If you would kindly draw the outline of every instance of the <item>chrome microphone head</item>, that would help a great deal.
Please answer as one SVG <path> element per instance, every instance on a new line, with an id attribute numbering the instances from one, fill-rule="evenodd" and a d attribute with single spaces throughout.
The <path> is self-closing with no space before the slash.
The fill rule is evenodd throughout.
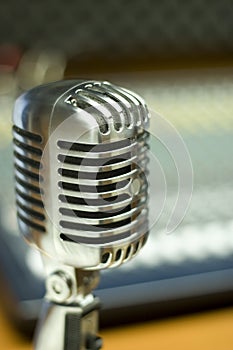
<path id="1" fill-rule="evenodd" d="M 28 241 L 45 253 L 63 264 L 83 269 L 98 269 L 117 266 L 133 257 L 145 243 L 148 233 L 147 184 L 147 148 L 149 114 L 144 101 L 137 95 L 129 91 L 106 82 L 92 81 L 63 81 L 34 88 L 17 99 L 15 107 L 13 132 L 14 144 L 17 213 L 20 230 Z"/>

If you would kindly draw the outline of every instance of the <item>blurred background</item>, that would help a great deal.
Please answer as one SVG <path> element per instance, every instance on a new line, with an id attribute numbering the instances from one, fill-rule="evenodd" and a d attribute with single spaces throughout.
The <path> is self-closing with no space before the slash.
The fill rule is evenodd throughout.
<path id="1" fill-rule="evenodd" d="M 34 328 L 44 291 L 43 272 L 38 254 L 28 248 L 19 235 L 15 214 L 14 195 L 13 161 L 11 141 L 11 118 L 14 101 L 19 94 L 37 85 L 61 79 L 76 78 L 109 80 L 138 92 L 146 101 L 150 109 L 158 112 L 174 125 L 183 137 L 191 156 L 194 172 L 194 189 L 191 205 L 182 223 L 172 235 L 165 235 L 164 230 L 176 198 L 177 188 L 177 173 L 172 160 L 162 145 L 157 144 L 157 156 L 162 165 L 167 180 L 167 197 L 163 213 L 151 232 L 149 241 L 137 259 L 116 270 L 103 272 L 100 286 L 96 292 L 102 299 L 101 323 L 102 327 L 153 320 L 174 316 L 206 310 L 233 306 L 233 156 L 233 4 L 231 0 L 165 0 L 161 2 L 149 0 L 127 0 L 75 1 L 49 0 L 45 2 L 9 0 L 0 4 L 0 209 L 0 290 L 1 296 L 0 309 L 4 317 L 10 318 L 16 327 L 25 334 L 31 334 Z M 233 337 L 226 340 L 226 349 L 232 349 Z M 0 336 L 4 331 L 4 327 L 0 328 Z"/>

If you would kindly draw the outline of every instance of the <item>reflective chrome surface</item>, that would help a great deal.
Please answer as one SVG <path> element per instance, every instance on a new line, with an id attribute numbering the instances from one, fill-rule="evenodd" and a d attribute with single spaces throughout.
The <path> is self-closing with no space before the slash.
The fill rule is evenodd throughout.
<path id="1" fill-rule="evenodd" d="M 41 318 L 35 348 L 53 350 L 98 350 L 101 346 L 101 340 L 97 335 L 99 302 L 91 293 L 98 283 L 99 278 L 98 269 L 116 266 L 132 258 L 140 249 L 145 242 L 148 232 L 147 205 L 147 133 L 145 129 L 149 120 L 146 106 L 140 97 L 128 91 L 105 82 L 95 82 L 65 81 L 39 87 L 30 91 L 16 101 L 13 125 L 16 184 L 17 210 L 20 229 L 27 240 L 42 251 L 46 274 L 46 299 L 44 312 Z M 56 330 L 56 334 L 50 334 Z"/>
<path id="2" fill-rule="evenodd" d="M 98 331 L 98 302 L 93 296 L 87 308 L 76 305 L 71 305 L 67 306 L 55 304 L 49 302 L 45 302 L 42 311 L 40 322 L 38 326 L 34 344 L 34 348 L 37 350 L 70 350 L 74 349 L 81 350 L 98 350 L 101 348 L 102 342 L 100 338 L 96 335 Z"/>
<path id="3" fill-rule="evenodd" d="M 147 235 L 147 183 L 146 178 L 147 168 L 147 131 L 149 115 L 144 101 L 136 94 L 106 82 L 63 81 L 42 86 L 31 90 L 18 99 L 15 106 L 13 134 L 14 139 L 17 207 L 19 226 L 26 239 L 48 255 L 64 264 L 84 269 L 100 269 L 119 265 L 133 257 L 145 242 Z"/>

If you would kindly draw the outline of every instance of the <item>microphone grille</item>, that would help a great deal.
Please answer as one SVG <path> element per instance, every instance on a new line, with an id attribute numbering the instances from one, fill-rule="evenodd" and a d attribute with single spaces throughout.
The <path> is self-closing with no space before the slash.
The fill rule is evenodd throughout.
<path id="1" fill-rule="evenodd" d="M 103 135 L 109 134 L 112 128 L 112 127 L 118 132 L 136 127 L 146 129 L 148 128 L 149 120 L 149 113 L 145 102 L 138 95 L 131 92 L 118 86 L 115 86 L 109 82 L 90 81 L 90 82 L 81 84 L 66 98 L 65 102 L 75 107 L 82 109 L 87 109 L 92 112 L 99 126 L 100 133 Z"/>
<path id="2" fill-rule="evenodd" d="M 42 151 L 42 137 L 39 135 L 20 128 L 14 125 L 13 130 L 14 158 L 15 176 L 16 202 L 17 206 L 17 214 L 20 227 L 24 233 L 29 231 L 30 229 L 37 232 L 46 232 L 44 205 L 41 196 L 41 191 L 43 191 L 40 187 L 40 182 L 42 179 L 41 173 L 40 175 Z"/>
<path id="3" fill-rule="evenodd" d="M 106 82 L 63 81 L 39 87 L 28 92 L 18 99 L 15 110 L 13 127 L 17 210 L 19 226 L 25 238 L 47 254 L 65 264 L 82 268 L 95 269 L 116 266 L 134 256 L 145 242 L 148 234 L 147 195 L 147 163 L 148 135 L 149 113 L 143 100 L 132 92 Z"/>
<path id="4" fill-rule="evenodd" d="M 59 215 L 59 225 L 61 229 L 60 238 L 65 242 L 79 243 L 102 248 L 101 267 L 119 264 L 128 259 L 144 244 L 147 231 L 147 187 L 146 176 L 148 159 L 146 155 L 148 134 L 144 132 L 136 137 L 108 143 L 94 145 L 69 142 L 61 139 L 57 143 L 60 150 L 58 156 L 59 164 L 58 171 L 60 178 L 58 183 Z"/>
<path id="5" fill-rule="evenodd" d="M 58 193 L 58 205 L 54 211 L 54 218 L 57 224 L 59 237 L 63 245 L 63 250 L 75 252 L 75 244 L 86 246 L 91 246 L 100 253 L 99 263 L 93 268 L 102 268 L 116 266 L 129 259 L 137 253 L 145 242 L 148 234 L 147 183 L 146 179 L 148 158 L 147 154 L 148 146 L 148 132 L 149 114 L 145 103 L 138 95 L 107 82 L 92 81 L 81 84 L 77 87 L 70 90 L 69 95 L 63 100 L 75 110 L 84 111 L 96 121 L 99 129 L 99 139 L 96 143 L 86 135 L 84 139 L 75 141 L 69 133 L 61 132 L 54 148 L 58 159 L 55 177 L 58 181 L 58 185 L 54 192 Z"/>

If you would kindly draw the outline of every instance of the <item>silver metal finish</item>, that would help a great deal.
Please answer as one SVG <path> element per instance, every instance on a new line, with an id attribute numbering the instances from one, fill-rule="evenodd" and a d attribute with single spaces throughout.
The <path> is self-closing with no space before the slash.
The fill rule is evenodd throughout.
<path id="1" fill-rule="evenodd" d="M 46 288 L 48 296 L 50 296 L 50 299 L 54 300 L 56 302 L 60 303 L 64 302 L 68 300 L 72 294 L 72 280 L 63 272 L 65 271 L 58 271 L 54 273 L 50 275 L 49 275 L 46 281 Z"/>
<path id="2" fill-rule="evenodd" d="M 34 346 L 36 350 L 71 350 L 75 349 L 80 350 L 96 350 L 100 349 L 102 344 L 100 338 L 96 335 L 98 331 L 98 304 L 96 307 L 96 301 L 93 296 L 88 302 L 88 308 L 86 307 L 76 305 L 72 306 L 73 305 L 68 306 L 56 304 L 49 302 L 45 302 L 42 311 L 39 325 L 38 326 Z"/>
<path id="3" fill-rule="evenodd" d="M 13 126 L 17 208 L 19 227 L 26 240 L 43 252 L 47 278 L 46 285 L 47 293 L 45 298 L 54 304 L 49 304 L 37 342 L 36 349 L 60 350 L 73 350 L 72 346 L 55 339 L 47 343 L 49 329 L 58 321 L 61 329 L 74 322 L 81 328 L 81 343 L 74 349 L 87 350 L 98 349 L 99 340 L 96 336 L 97 326 L 96 311 L 98 301 L 90 294 L 98 282 L 97 270 L 119 265 L 135 256 L 144 244 L 148 235 L 147 202 L 147 148 L 149 114 L 144 101 L 137 95 L 129 91 L 106 82 L 90 81 L 63 81 L 38 87 L 29 91 L 18 99 L 15 106 Z M 53 303 L 63 304 L 65 309 Z"/>
<path id="4" fill-rule="evenodd" d="M 119 265 L 134 256 L 139 245 L 143 245 L 147 235 L 147 209 L 146 205 L 147 193 L 146 171 L 147 161 L 147 139 L 148 113 L 145 104 L 141 98 L 133 93 L 106 82 L 87 82 L 65 81 L 35 88 L 22 96 L 16 102 L 13 127 L 14 139 L 17 209 L 20 228 L 26 239 L 53 258 L 65 264 L 84 269 L 100 269 Z"/>

